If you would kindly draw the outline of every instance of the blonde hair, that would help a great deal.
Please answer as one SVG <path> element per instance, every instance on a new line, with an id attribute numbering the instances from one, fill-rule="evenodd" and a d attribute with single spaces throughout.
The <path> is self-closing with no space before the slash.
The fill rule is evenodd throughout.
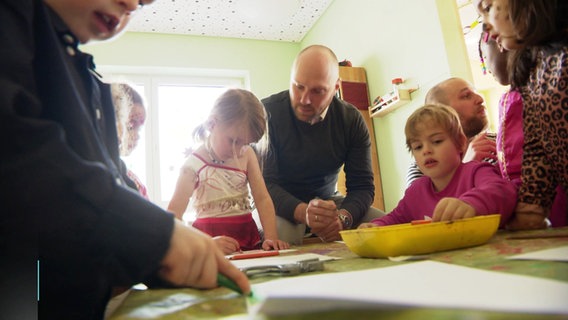
<path id="1" fill-rule="evenodd" d="M 144 100 L 140 94 L 133 88 L 133 86 L 127 83 L 111 83 L 110 85 L 112 98 L 115 110 L 115 120 L 116 120 L 119 142 L 120 155 L 128 155 L 131 151 L 129 152 L 127 143 L 125 143 L 128 139 L 128 129 L 131 125 L 130 113 L 136 104 L 145 109 L 145 105 Z"/>
<path id="2" fill-rule="evenodd" d="M 213 121 L 223 125 L 241 125 L 247 132 L 249 139 L 255 143 L 254 147 L 260 161 L 266 155 L 268 140 L 268 129 L 266 112 L 263 105 L 260 101 L 251 91 L 235 88 L 226 91 L 217 98 L 206 121 L 195 128 L 193 135 L 194 140 L 198 142 L 203 142 L 207 140 L 209 135 L 208 130 L 209 125 Z"/>
<path id="3" fill-rule="evenodd" d="M 405 128 L 406 144 L 409 151 L 412 151 L 411 144 L 412 140 L 419 136 L 421 130 L 418 126 L 427 124 L 442 128 L 446 132 L 447 132 L 455 146 L 460 150 L 462 150 L 462 159 L 464 154 L 465 148 L 467 143 L 467 139 L 462 128 L 457 112 L 453 109 L 447 106 L 440 104 L 427 104 L 414 111 L 407 120 Z"/>
<path id="4" fill-rule="evenodd" d="M 125 136 L 124 132 L 126 131 L 128 121 L 128 117 L 133 104 L 131 96 L 126 93 L 127 85 L 120 83 L 110 83 L 111 95 L 115 112 L 115 118 L 117 129 L 117 134 L 119 141 L 119 147 L 122 155 L 123 152 Z"/>
<path id="5" fill-rule="evenodd" d="M 129 110 L 130 105 L 131 107 L 131 100 L 125 93 L 123 84 L 115 83 L 110 84 L 111 91 L 111 95 L 115 112 L 115 118 L 116 122 L 125 123 L 126 121 Z"/>

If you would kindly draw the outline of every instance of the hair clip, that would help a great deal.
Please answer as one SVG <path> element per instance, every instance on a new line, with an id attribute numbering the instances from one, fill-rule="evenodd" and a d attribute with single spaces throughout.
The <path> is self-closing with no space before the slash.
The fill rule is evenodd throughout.
<path id="1" fill-rule="evenodd" d="M 490 34 L 488 32 L 484 32 L 483 36 L 482 37 L 483 42 L 488 43 L 488 42 L 490 38 Z"/>
<path id="2" fill-rule="evenodd" d="M 484 60 L 481 56 L 480 59 L 480 65 L 484 76 L 485 74 L 486 76 L 487 70 L 486 65 Z"/>
<path id="3" fill-rule="evenodd" d="M 471 23 L 469 27 L 470 30 L 474 29 L 480 22 L 479 19 L 481 17 L 477 16 L 479 17 Z"/>

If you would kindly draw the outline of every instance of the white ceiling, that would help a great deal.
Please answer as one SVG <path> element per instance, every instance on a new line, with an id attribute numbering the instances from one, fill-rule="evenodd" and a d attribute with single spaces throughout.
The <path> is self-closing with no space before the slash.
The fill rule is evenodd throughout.
<path id="1" fill-rule="evenodd" d="M 128 31 L 195 35 L 295 42 L 300 42 L 328 7 L 333 0 L 158 0 L 150 5 L 144 7 L 136 13 L 128 27 Z"/>
<path id="2" fill-rule="evenodd" d="M 296 42 L 300 42 L 326 10 L 333 0 L 158 0 L 137 12 L 128 27 L 128 31 L 194 35 L 220 37 Z M 463 28 L 465 40 L 470 57 L 477 57 L 477 44 L 481 29 L 480 24 L 469 30 L 470 26 L 478 19 L 478 15 L 472 4 L 472 0 L 455 0 L 457 5 Z"/>

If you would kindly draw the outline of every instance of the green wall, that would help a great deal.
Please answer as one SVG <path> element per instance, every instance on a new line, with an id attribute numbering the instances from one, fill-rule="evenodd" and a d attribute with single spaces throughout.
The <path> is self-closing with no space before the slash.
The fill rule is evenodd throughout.
<path id="1" fill-rule="evenodd" d="M 225 70 L 248 71 L 250 76 L 250 88 L 259 98 L 263 98 L 271 94 L 288 88 L 291 63 L 300 49 L 300 43 L 222 38 L 180 35 L 127 32 L 115 40 L 86 45 L 81 49 L 94 55 L 96 65 L 104 66 L 174 67 L 179 68 L 204 69 L 221 69 Z"/>
<path id="2" fill-rule="evenodd" d="M 418 87 L 418 91 L 414 92 L 410 103 L 381 118 L 375 118 L 374 122 L 382 179 L 386 211 L 392 210 L 404 193 L 406 171 L 412 160 L 406 148 L 403 129 L 407 117 L 423 103 L 425 94 L 432 85 L 450 76 L 461 76 L 471 81 L 471 73 L 461 30 L 457 8 L 454 0 L 335 0 L 301 43 L 296 43 L 173 35 L 161 35 L 146 33 L 127 33 L 114 41 L 85 46 L 84 50 L 93 53 L 97 65 L 110 65 L 247 70 L 250 75 L 250 89 L 261 98 L 288 88 L 290 67 L 295 56 L 301 48 L 316 43 L 327 45 L 335 51 L 339 59 L 348 59 L 356 66 L 365 67 L 367 74 L 371 98 L 384 94 L 391 88 L 390 79 L 397 77 L 405 78 L 407 87 Z"/>
<path id="3" fill-rule="evenodd" d="M 380 118 L 373 118 L 381 172 L 386 212 L 392 210 L 404 194 L 406 172 L 412 159 L 405 146 L 404 127 L 407 117 L 418 107 L 422 105 L 426 93 L 432 85 L 451 76 L 459 76 L 471 80 L 471 73 L 455 0 L 406 0 L 402 1 L 372 0 L 334 0 L 323 16 L 302 42 L 303 47 L 317 42 L 326 45 L 333 49 L 340 60 L 347 59 L 355 65 L 366 69 L 371 100 L 388 92 L 391 87 L 391 78 L 401 77 L 406 80 L 405 85 L 410 88 L 420 88 L 412 96 L 412 102 Z"/>

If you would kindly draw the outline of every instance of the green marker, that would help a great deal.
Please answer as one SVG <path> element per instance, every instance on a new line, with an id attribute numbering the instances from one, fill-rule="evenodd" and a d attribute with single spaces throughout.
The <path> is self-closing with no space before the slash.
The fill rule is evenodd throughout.
<path id="1" fill-rule="evenodd" d="M 243 294 L 243 293 L 239 286 L 232 280 L 228 278 L 224 275 L 219 273 L 217 277 L 217 281 L 219 286 L 225 287 L 241 294 Z M 251 291 L 248 295 L 249 297 L 253 295 Z"/>

